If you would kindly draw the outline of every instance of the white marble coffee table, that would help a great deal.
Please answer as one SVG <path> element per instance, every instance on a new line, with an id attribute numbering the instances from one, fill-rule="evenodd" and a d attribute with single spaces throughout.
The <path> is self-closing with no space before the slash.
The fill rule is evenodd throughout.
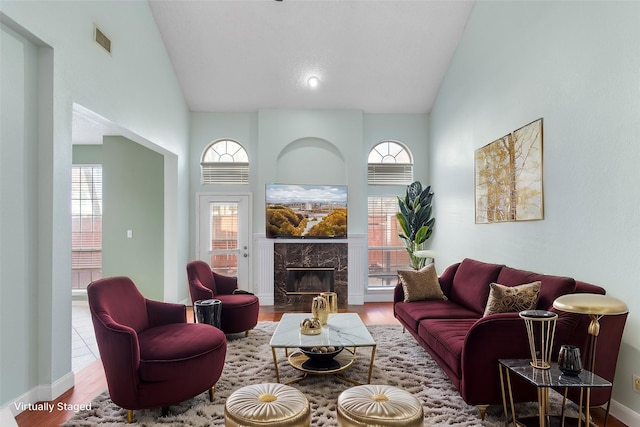
<path id="1" fill-rule="evenodd" d="M 371 355 L 367 383 L 370 383 L 373 367 L 376 348 L 376 343 L 357 313 L 330 313 L 327 324 L 322 326 L 322 332 L 317 335 L 305 335 L 300 332 L 300 323 L 303 319 L 311 317 L 311 313 L 284 313 L 270 341 L 276 374 L 276 380 L 280 383 L 280 378 L 278 366 L 277 349 L 285 349 L 285 353 L 288 357 L 288 350 L 302 347 L 329 346 L 344 347 L 343 354 L 346 350 L 350 355 L 348 359 L 345 355 L 340 354 L 342 369 L 329 371 L 302 369 L 299 356 L 288 358 L 289 361 L 296 360 L 291 366 L 304 372 L 304 376 L 293 381 L 298 381 L 308 374 L 320 375 L 325 374 L 335 374 L 351 366 L 356 356 L 356 348 L 361 347 L 371 347 Z M 339 378 L 357 385 L 361 383 L 344 377 Z"/>

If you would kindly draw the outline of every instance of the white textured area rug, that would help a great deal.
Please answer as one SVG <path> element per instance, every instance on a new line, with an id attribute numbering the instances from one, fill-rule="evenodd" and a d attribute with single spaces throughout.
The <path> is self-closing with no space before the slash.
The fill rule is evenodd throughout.
<path id="1" fill-rule="evenodd" d="M 367 327 L 378 344 L 371 383 L 393 385 L 408 391 L 417 397 L 423 404 L 425 416 L 425 426 L 504 426 L 501 406 L 490 407 L 485 421 L 481 421 L 476 408 L 465 403 L 442 370 L 408 333 L 403 333 L 400 325 L 373 325 Z M 229 336 L 225 366 L 221 377 L 217 384 L 213 403 L 209 401 L 207 391 L 192 399 L 170 407 L 169 415 L 161 418 L 161 409 L 134 411 L 134 425 L 147 426 L 199 426 L 224 425 L 224 402 L 233 391 L 242 386 L 260 383 L 275 382 L 275 370 L 269 341 L 277 323 L 273 322 L 260 322 L 247 338 L 242 335 Z M 308 377 L 293 385 L 307 396 L 312 406 L 312 426 L 338 426 L 336 415 L 336 402 L 340 393 L 353 385 L 330 375 Z M 126 411 L 116 406 L 105 392 L 92 401 L 91 410 L 80 412 L 67 422 L 64 426 L 115 426 L 126 425 Z M 362 348 L 358 353 L 358 357 L 354 365 L 344 372 L 345 376 L 366 383 L 370 358 L 370 348 Z M 283 350 L 278 351 L 281 381 L 285 382 L 300 377 L 300 372 L 289 366 Z M 519 417 L 524 410 L 534 415 L 535 407 L 529 403 L 528 407 L 518 409 Z"/>

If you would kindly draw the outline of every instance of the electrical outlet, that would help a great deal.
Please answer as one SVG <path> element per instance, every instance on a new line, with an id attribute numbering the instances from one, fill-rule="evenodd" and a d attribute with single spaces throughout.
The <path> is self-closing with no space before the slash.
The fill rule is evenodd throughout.
<path id="1" fill-rule="evenodd" d="M 640 376 L 638 375 L 633 375 L 633 389 L 636 393 L 640 393 Z"/>

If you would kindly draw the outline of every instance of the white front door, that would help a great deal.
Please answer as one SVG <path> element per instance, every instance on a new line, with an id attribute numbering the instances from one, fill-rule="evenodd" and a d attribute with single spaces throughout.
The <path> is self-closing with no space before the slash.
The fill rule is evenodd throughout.
<path id="1" fill-rule="evenodd" d="M 196 227 L 196 255 L 197 259 L 207 262 L 215 272 L 225 275 L 238 277 L 238 284 L 241 289 L 250 290 L 249 275 L 250 198 L 248 194 L 241 195 L 229 194 L 215 194 L 199 193 L 196 198 L 196 210 L 197 214 Z"/>

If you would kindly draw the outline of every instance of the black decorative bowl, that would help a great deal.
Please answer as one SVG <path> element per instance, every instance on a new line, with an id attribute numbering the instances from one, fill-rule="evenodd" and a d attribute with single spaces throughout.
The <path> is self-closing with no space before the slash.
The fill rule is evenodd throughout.
<path id="1" fill-rule="evenodd" d="M 343 347 L 319 346 L 315 347 L 301 347 L 300 350 L 301 352 L 315 362 L 329 362 L 343 350 Z M 320 351 L 324 348 L 327 351 Z"/>

